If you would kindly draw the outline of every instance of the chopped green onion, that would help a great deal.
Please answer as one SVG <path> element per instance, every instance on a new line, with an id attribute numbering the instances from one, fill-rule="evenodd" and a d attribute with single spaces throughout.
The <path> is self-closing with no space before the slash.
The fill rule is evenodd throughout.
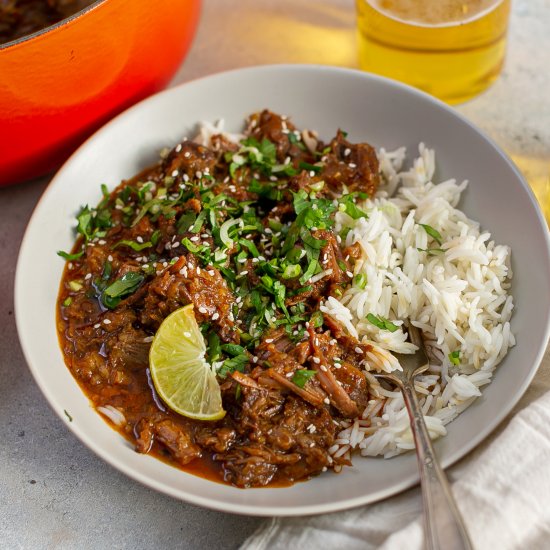
<path id="1" fill-rule="evenodd" d="M 82 289 L 84 287 L 83 286 L 80 281 L 74 280 L 73 280 L 68 282 L 69 287 L 72 291 L 76 292 Z"/>
<path id="2" fill-rule="evenodd" d="M 320 172 L 322 170 L 322 166 L 315 165 L 305 162 L 301 161 L 300 163 L 299 161 L 299 168 L 303 170 L 313 171 L 316 173 Z"/>
<path id="3" fill-rule="evenodd" d="M 363 273 L 359 273 L 354 276 L 353 281 L 353 286 L 354 286 L 360 289 L 364 289 L 366 287 L 367 283 L 367 276 Z"/>
<path id="4" fill-rule="evenodd" d="M 286 280 L 286 279 L 290 279 L 298 277 L 301 273 L 302 269 L 300 265 L 298 264 L 290 264 L 286 266 L 282 275 L 282 278 Z"/>
<path id="5" fill-rule="evenodd" d="M 220 230 L 220 238 L 223 244 L 228 248 L 232 248 L 234 241 L 233 239 L 229 237 L 229 230 L 232 226 L 237 225 L 241 223 L 241 219 L 239 218 L 237 219 L 230 219 L 226 221 L 221 225 Z"/>
<path id="6" fill-rule="evenodd" d="M 72 302 L 72 298 L 69 296 L 63 301 L 62 305 L 66 307 L 70 306 Z"/>
<path id="7" fill-rule="evenodd" d="M 450 361 L 453 365 L 459 365 L 460 363 L 460 350 L 455 350 L 448 355 L 448 357 Z"/>
<path id="8" fill-rule="evenodd" d="M 221 356 L 221 352 L 220 339 L 216 333 L 212 331 L 208 335 L 208 362 L 212 363 L 218 360 Z"/>

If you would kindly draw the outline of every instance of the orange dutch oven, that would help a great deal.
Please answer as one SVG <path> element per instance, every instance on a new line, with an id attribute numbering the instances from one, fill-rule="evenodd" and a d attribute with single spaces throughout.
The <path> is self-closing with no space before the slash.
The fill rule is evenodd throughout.
<path id="1" fill-rule="evenodd" d="M 112 116 L 139 100 L 163 88 L 176 71 L 189 48 L 197 26 L 201 0 L 99 0 L 73 16 L 41 31 L 0 46 L 0 185 L 19 182 L 45 173 L 60 165 L 83 140 Z"/>

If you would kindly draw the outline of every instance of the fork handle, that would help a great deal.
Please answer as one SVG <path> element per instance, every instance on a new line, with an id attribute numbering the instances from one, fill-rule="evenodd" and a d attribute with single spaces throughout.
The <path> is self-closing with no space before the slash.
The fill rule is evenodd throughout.
<path id="1" fill-rule="evenodd" d="M 426 546 L 429 550 L 456 550 L 473 548 L 461 515 L 458 509 L 445 474 L 436 457 L 416 394 L 413 382 L 402 387 L 405 402 L 411 421 L 411 427 L 416 444 L 417 455 L 423 499 L 423 511 L 425 528 Z"/>

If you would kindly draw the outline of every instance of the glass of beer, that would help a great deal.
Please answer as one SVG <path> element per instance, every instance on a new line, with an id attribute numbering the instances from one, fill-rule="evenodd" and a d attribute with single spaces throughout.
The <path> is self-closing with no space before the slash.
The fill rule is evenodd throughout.
<path id="1" fill-rule="evenodd" d="M 489 86 L 497 77 L 502 67 L 505 55 L 507 30 L 510 7 L 510 0 L 357 0 L 359 53 L 360 67 L 365 70 L 402 81 L 417 87 L 450 103 L 459 103 L 475 96 Z"/>

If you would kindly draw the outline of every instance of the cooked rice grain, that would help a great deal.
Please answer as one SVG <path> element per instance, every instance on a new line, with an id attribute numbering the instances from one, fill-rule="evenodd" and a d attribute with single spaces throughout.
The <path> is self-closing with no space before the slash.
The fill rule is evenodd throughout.
<path id="1" fill-rule="evenodd" d="M 353 287 L 347 290 L 339 301 L 330 297 L 321 309 L 336 319 L 356 338 L 373 346 L 373 351 L 366 354 L 366 372 L 373 398 L 360 419 L 345 423 L 337 441 L 346 441 L 331 453 L 337 457 L 358 446 L 362 455 L 390 457 L 415 447 L 407 413 L 401 392 L 382 388 L 371 372 L 390 372 L 401 367 L 391 353 L 413 353 L 415 347 L 409 343 L 400 321 L 408 318 L 424 333 L 433 363 L 428 374 L 418 379 L 416 386 L 430 435 L 435 438 L 446 434 L 445 426 L 481 395 L 481 388 L 490 382 L 493 371 L 515 341 L 509 325 L 514 303 L 509 291 L 511 284 L 510 248 L 493 242 L 490 234 L 456 208 L 468 182 L 457 183 L 453 178 L 438 184 L 432 182 L 435 171 L 435 153 L 422 144 L 410 170 L 402 171 L 406 150 L 401 148 L 389 153 L 380 148 L 379 157 L 384 184 L 375 197 L 359 205 L 370 217 L 354 220 L 342 211 L 336 214 L 336 231 L 349 228 L 344 245 L 360 244 L 362 255 L 355 268 L 355 274 L 363 273 L 369 281 L 365 289 Z M 395 332 L 380 329 L 365 319 L 368 313 L 387 318 L 399 326 Z M 425 226 L 435 229 L 441 236 L 441 244 L 429 234 Z M 452 364 L 449 354 L 459 351 L 460 365 Z M 359 429 L 359 421 L 370 423 L 370 428 Z"/>

